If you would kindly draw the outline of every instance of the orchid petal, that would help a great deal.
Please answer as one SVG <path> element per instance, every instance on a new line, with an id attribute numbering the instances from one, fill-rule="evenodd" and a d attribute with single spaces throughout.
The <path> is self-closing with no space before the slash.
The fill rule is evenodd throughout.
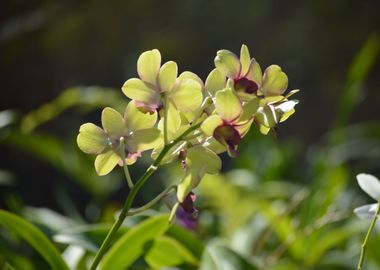
<path id="1" fill-rule="evenodd" d="M 186 161 L 187 173 L 178 186 L 177 193 L 178 200 L 181 202 L 185 199 L 189 192 L 197 186 L 202 178 L 206 173 L 215 174 L 219 173 L 222 164 L 219 156 L 209 149 L 199 145 L 188 149 L 186 157 Z"/>
<path id="2" fill-rule="evenodd" d="M 226 84 L 226 79 L 224 75 L 217 69 L 215 69 L 211 71 L 206 80 L 205 84 L 205 88 L 206 90 L 212 97 L 215 96 L 216 92 L 225 88 Z"/>
<path id="3" fill-rule="evenodd" d="M 277 65 L 271 65 L 264 71 L 262 90 L 264 95 L 267 96 L 277 96 L 283 94 L 287 88 L 288 84 L 288 79 L 287 75 L 280 69 L 282 68 Z"/>
<path id="4" fill-rule="evenodd" d="M 215 65 L 217 69 L 227 77 L 231 78 L 235 78 L 239 76 L 241 68 L 241 65 L 239 60 L 237 56 L 233 53 L 227 50 L 218 50 L 217 55 L 214 60 Z"/>
<path id="5" fill-rule="evenodd" d="M 363 173 L 356 176 L 358 183 L 361 189 L 369 195 L 369 196 L 378 201 L 380 198 L 380 181 L 374 176 L 369 174 L 365 174 Z"/>
<path id="6" fill-rule="evenodd" d="M 274 107 L 270 105 L 266 105 L 268 106 L 261 107 L 258 109 L 255 115 L 255 119 L 261 124 L 268 128 L 271 128 L 275 126 L 278 122 L 277 115 Z"/>
<path id="7" fill-rule="evenodd" d="M 250 54 L 248 48 L 244 43 L 241 48 L 240 55 L 241 70 L 240 74 L 244 74 L 243 75 L 247 73 L 249 69 L 250 63 Z"/>
<path id="8" fill-rule="evenodd" d="M 217 92 L 215 98 L 215 108 L 218 114 L 222 119 L 226 121 L 231 122 L 237 119 L 240 115 L 242 111 L 242 106 L 240 100 L 230 88 L 228 88 Z"/>
<path id="9" fill-rule="evenodd" d="M 151 128 L 156 124 L 157 118 L 157 112 L 151 113 L 145 113 L 138 109 L 134 101 L 132 101 L 128 103 L 124 116 L 128 131 L 128 132 L 132 132 L 136 130 L 142 129 Z"/>
<path id="10" fill-rule="evenodd" d="M 160 145 L 161 142 L 160 137 L 160 130 L 155 128 L 148 128 L 150 129 L 145 129 L 134 131 L 132 135 L 130 136 L 126 142 L 127 144 L 127 148 L 133 149 L 132 150 L 132 152 L 138 152 L 136 151 L 142 152 L 146 150 L 152 149 Z"/>
<path id="11" fill-rule="evenodd" d="M 193 111 L 199 108 L 201 105 L 203 98 L 201 85 L 195 80 L 188 79 L 181 82 L 174 87 L 170 94 L 170 98 L 173 103 L 179 111 L 183 111 L 184 112 L 189 111 Z"/>
<path id="12" fill-rule="evenodd" d="M 250 63 L 249 68 L 246 74 L 245 75 L 246 78 L 250 80 L 255 82 L 259 87 L 262 85 L 262 71 L 260 66 L 256 60 L 254 59 L 252 59 Z"/>
<path id="13" fill-rule="evenodd" d="M 122 92 L 130 99 L 143 102 L 147 104 L 156 104 L 160 102 L 160 96 L 158 92 L 154 87 L 154 86 L 142 81 L 142 80 L 136 78 L 132 78 L 132 79 L 127 80 L 124 84 L 122 88 Z"/>
<path id="14" fill-rule="evenodd" d="M 178 68 L 176 63 L 172 61 L 169 61 L 164 64 L 160 69 L 158 78 L 159 82 L 160 88 L 162 92 L 169 91 L 173 88 L 175 82 L 178 74 Z"/>
<path id="15" fill-rule="evenodd" d="M 212 115 L 205 119 L 205 120 L 201 125 L 201 130 L 208 136 L 212 136 L 214 132 L 217 127 L 223 124 L 223 121 L 219 115 Z"/>
<path id="16" fill-rule="evenodd" d="M 108 143 L 108 139 L 106 134 L 103 129 L 91 123 L 87 123 L 80 126 L 79 134 L 77 137 L 77 143 L 80 149 L 84 152 L 90 154 L 98 154 L 102 152 L 104 150 Z"/>
<path id="17" fill-rule="evenodd" d="M 107 108 L 103 109 L 101 119 L 103 128 L 108 134 L 110 136 L 113 138 L 118 138 L 122 136 L 126 131 L 126 127 L 125 122 L 121 114 L 114 109 L 109 107 L 105 107 Z"/>
<path id="18" fill-rule="evenodd" d="M 97 156 L 95 160 L 95 168 L 98 175 L 101 176 L 108 174 L 117 164 L 120 160 L 120 156 L 115 152 L 111 149 L 107 151 L 98 155 Z"/>
<path id="19" fill-rule="evenodd" d="M 361 219 L 372 219 L 375 215 L 378 207 L 378 203 L 374 203 L 376 204 L 372 204 L 364 205 L 360 207 L 354 209 L 354 213 Z"/>
<path id="20" fill-rule="evenodd" d="M 160 52 L 156 49 L 148 51 L 142 53 L 138 59 L 137 64 L 137 69 L 139 76 L 142 80 L 147 82 L 153 85 L 157 85 L 157 78 L 159 71 L 161 63 L 161 56 Z"/>
<path id="21" fill-rule="evenodd" d="M 185 71 L 181 73 L 178 78 L 180 81 L 184 81 L 189 80 L 187 79 L 193 80 L 199 83 L 202 89 L 204 86 L 203 82 L 199 76 L 192 72 L 188 71 Z"/>

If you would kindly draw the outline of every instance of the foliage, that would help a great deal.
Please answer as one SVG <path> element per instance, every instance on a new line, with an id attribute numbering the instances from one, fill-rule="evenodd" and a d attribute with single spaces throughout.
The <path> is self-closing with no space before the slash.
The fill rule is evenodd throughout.
<path id="1" fill-rule="evenodd" d="M 257 64 L 249 55 L 243 45 L 240 59 L 227 51 L 219 51 L 215 62 L 217 69 L 212 71 L 203 86 L 192 73 L 177 75 L 177 67 L 171 62 L 160 66 L 157 51 L 150 51 L 146 57 L 152 58 L 156 67 L 145 70 L 144 57 L 138 63 L 140 79 L 131 79 L 123 87 L 123 93 L 133 98 L 137 89 L 147 90 L 140 100 L 129 102 L 124 117 L 119 113 L 126 105 L 115 91 L 99 88 L 78 88 L 67 90 L 56 100 L 18 120 L 8 121 L 0 129 L 1 143 L 20 149 L 47 162 L 68 175 L 81 187 L 99 198 L 111 197 L 120 182 L 118 174 L 108 173 L 117 165 L 133 164 L 143 151 L 153 148 L 152 157 L 155 161 L 165 146 L 164 130 L 167 129 L 167 142 L 183 143 L 179 138 L 187 128 L 201 119 L 200 130 L 194 130 L 182 137 L 194 142 L 185 146 L 186 154 L 169 151 L 161 157 L 164 164 L 179 159 L 188 166 L 183 170 L 177 166 L 167 166 L 167 173 L 173 181 L 161 181 L 168 185 L 182 181 L 174 201 L 164 198 L 170 207 L 179 200 L 183 204 L 193 188 L 198 187 L 199 222 L 195 234 L 177 225 L 168 225 L 168 215 L 157 214 L 168 211 L 158 208 L 126 219 L 115 236 L 115 241 L 101 264 L 101 269 L 160 269 L 169 267 L 181 269 L 352 269 L 358 258 L 362 239 L 368 224 L 351 216 L 352 209 L 364 201 L 356 195 L 352 181 L 356 169 L 349 166 L 353 160 L 371 163 L 379 157 L 379 123 L 365 123 L 355 126 L 345 126 L 347 112 L 336 120 L 340 129 L 333 129 L 324 143 L 309 148 L 307 158 L 301 162 L 294 159 L 298 151 L 296 144 L 278 145 L 269 137 L 260 137 L 258 132 L 240 129 L 241 120 L 256 118 L 259 131 L 266 133 L 293 112 L 294 102 L 287 101 L 288 95 L 278 98 L 272 95 L 282 95 L 287 85 L 287 77 L 278 66 L 270 66 L 264 76 L 251 75 L 247 63 Z M 71 214 L 63 215 L 47 209 L 34 209 L 21 204 L 16 207 L 9 198 L 8 207 L 22 217 L 2 210 L 0 217 L 0 262 L 5 269 L 41 269 L 56 268 L 87 269 L 114 221 L 112 205 L 102 204 L 103 216 L 91 225 L 82 217 Z M 35 130 L 41 124 L 51 121 L 73 105 L 86 111 L 114 105 L 116 109 L 106 108 L 102 114 L 102 128 L 87 123 L 81 127 L 78 142 L 83 151 L 97 155 L 108 154 L 95 164 L 99 175 L 108 174 L 99 180 L 93 173 L 92 160 L 72 148 L 74 133 L 69 140 Z M 233 166 L 238 168 L 219 175 L 208 175 L 220 170 L 220 160 L 214 153 L 225 152 L 236 157 L 238 144 L 240 157 L 233 162 Z M 367 269 L 378 269 L 380 264 L 376 251 L 380 239 L 376 233 L 368 240 Z M 256 87 L 261 89 L 260 99 L 246 97 Z M 219 145 L 215 149 L 211 143 L 206 146 L 204 136 L 212 137 Z M 362 83 L 368 70 L 364 68 L 354 79 Z M 170 94 L 162 99 L 160 86 L 165 84 Z M 206 112 L 203 118 L 191 113 L 195 108 Z M 254 138 L 253 142 L 236 140 L 236 137 Z M 134 134 L 142 130 L 149 132 L 147 136 Z M 366 46 L 362 50 L 377 50 L 375 46 Z M 112 218 L 106 217 L 107 207 L 112 211 Z M 349 82 L 345 93 L 353 90 Z M 100 99 L 92 100 L 92 94 L 99 95 Z M 163 108 L 167 109 L 159 114 L 154 110 Z M 357 56 L 367 58 L 368 51 Z M 189 89 L 189 97 L 180 92 Z M 207 96 L 215 102 L 206 103 Z M 270 81 L 271 76 L 280 77 Z M 186 108 L 187 100 L 192 105 Z M 358 60 L 357 65 L 364 64 Z"/>

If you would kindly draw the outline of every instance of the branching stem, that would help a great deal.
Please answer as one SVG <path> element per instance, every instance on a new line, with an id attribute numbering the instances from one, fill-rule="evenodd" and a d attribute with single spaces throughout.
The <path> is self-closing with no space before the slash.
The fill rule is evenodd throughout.
<path id="1" fill-rule="evenodd" d="M 129 171 L 128 166 L 125 161 L 126 156 L 125 155 L 125 141 L 124 137 L 121 137 L 120 140 L 120 152 L 122 160 L 124 173 L 126 178 L 127 182 L 129 188 L 132 189 L 134 185 L 131 177 Z"/>
<path id="2" fill-rule="evenodd" d="M 156 171 L 161 162 L 164 157 L 172 147 L 182 140 L 189 134 L 195 130 L 200 127 L 200 123 L 189 127 L 187 130 L 174 140 L 166 145 L 162 150 L 157 158 L 153 163 L 138 180 L 134 186 L 131 189 L 127 197 L 121 212 L 118 218 L 112 226 L 106 237 L 97 252 L 90 268 L 90 270 L 95 270 L 104 255 L 112 242 L 116 234 L 123 222 L 127 216 L 129 211 L 136 196 L 140 190 L 153 173 Z"/>

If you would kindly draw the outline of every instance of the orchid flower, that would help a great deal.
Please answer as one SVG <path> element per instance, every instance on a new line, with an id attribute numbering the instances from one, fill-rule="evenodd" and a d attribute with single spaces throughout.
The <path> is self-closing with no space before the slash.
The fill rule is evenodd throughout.
<path id="1" fill-rule="evenodd" d="M 126 81 L 122 88 L 124 94 L 131 99 L 136 101 L 137 107 L 144 111 L 153 112 L 160 108 L 164 105 L 165 100 L 163 96 L 167 96 L 168 101 L 172 103 L 180 112 L 186 113 L 190 113 L 199 108 L 203 100 L 202 87 L 200 80 L 196 75 L 190 72 L 184 72 L 177 78 L 178 72 L 178 68 L 176 63 L 172 61 L 167 62 L 161 66 L 161 53 L 156 49 L 141 53 L 137 63 L 137 70 L 140 78 L 133 78 Z"/>
<path id="2" fill-rule="evenodd" d="M 91 123 L 84 124 L 80 127 L 79 134 L 77 138 L 77 142 L 80 149 L 84 152 L 90 154 L 96 154 L 95 165 L 96 172 L 100 175 L 106 175 L 118 164 L 122 166 L 123 162 L 122 157 L 125 156 L 125 164 L 130 165 L 134 163 L 140 157 L 142 152 L 153 148 L 157 145 L 160 133 L 160 130 L 153 128 L 157 120 L 157 114 L 155 111 L 153 114 L 141 112 L 136 106 L 135 101 L 128 102 L 125 112 L 124 117 L 118 112 L 112 108 L 108 107 L 103 110 L 101 118 L 103 129 Z M 121 144 L 121 137 L 124 142 Z M 120 148 L 124 145 L 124 149 Z"/>
<path id="3" fill-rule="evenodd" d="M 380 197 L 380 182 L 377 178 L 372 175 L 368 174 L 362 174 L 364 173 L 357 175 L 357 180 L 360 187 L 360 188 L 372 198 L 377 201 L 377 203 L 370 204 L 359 207 L 354 209 L 354 213 L 360 218 L 364 219 L 368 219 L 373 218 L 377 210 Z"/>
<path id="4" fill-rule="evenodd" d="M 215 113 L 205 119 L 201 126 L 201 130 L 208 136 L 212 136 L 217 141 L 224 146 L 231 157 L 235 157 L 237 154 L 236 150 L 243 136 L 247 133 L 252 122 L 253 114 L 249 116 L 250 112 L 255 112 L 257 106 L 253 103 L 257 103 L 257 99 L 247 103 L 247 105 L 243 106 L 232 87 L 230 79 L 227 88 L 216 92 L 214 101 L 215 109 Z"/>

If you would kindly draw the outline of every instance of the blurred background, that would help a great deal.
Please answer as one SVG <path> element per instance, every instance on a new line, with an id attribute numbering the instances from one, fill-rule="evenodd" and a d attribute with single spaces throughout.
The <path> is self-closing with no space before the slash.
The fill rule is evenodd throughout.
<path id="1" fill-rule="evenodd" d="M 200 226 L 197 233 L 211 239 L 217 237 L 228 239 L 231 248 L 254 259 L 276 252 L 275 246 L 285 246 L 283 253 L 274 253 L 274 261 L 265 261 L 265 265 L 285 265 L 283 269 L 296 269 L 300 265 L 310 269 L 345 269 L 356 260 L 362 236 L 368 224 L 351 215 L 353 208 L 370 201 L 357 187 L 355 175 L 364 171 L 380 177 L 380 60 L 380 2 L 374 0 L 352 1 L 217 1 L 185 0 L 181 1 L 129 0 L 45 1 L 5 0 L 0 11 L 0 206 L 30 218 L 31 209 L 49 208 L 57 214 L 86 222 L 111 221 L 114 210 L 120 208 L 127 190 L 120 171 L 105 177 L 95 176 L 92 160 L 79 151 L 75 140 L 80 125 L 88 121 L 99 123 L 101 109 L 109 105 L 121 109 L 128 101 L 119 89 L 127 79 L 136 76 L 136 62 L 140 52 L 155 48 L 160 50 L 164 60 L 178 61 L 180 71 L 191 70 L 204 80 L 214 67 L 213 60 L 218 49 L 228 49 L 238 54 L 241 44 L 246 44 L 263 69 L 272 64 L 279 64 L 289 76 L 289 89 L 302 89 L 295 98 L 300 100 L 296 114 L 278 128 L 278 137 L 262 136 L 253 128 L 240 147 L 240 157 L 234 160 L 224 157 L 223 170 L 226 174 L 205 179 L 199 190 Z M 169 167 L 155 176 L 138 199 L 137 204 L 149 200 L 169 182 L 178 179 L 177 171 Z M 140 176 L 150 162 L 147 155 L 144 160 L 130 169 L 134 177 Z M 310 257 L 302 246 L 323 246 Z M 374 269 L 380 265 L 380 259 L 369 253 Z M 242 231 L 250 235 L 245 246 L 240 242 Z M 330 239 L 338 227 L 340 233 L 338 239 Z M 270 233 L 261 240 L 262 230 Z M 324 236 L 330 241 L 319 242 Z"/>

